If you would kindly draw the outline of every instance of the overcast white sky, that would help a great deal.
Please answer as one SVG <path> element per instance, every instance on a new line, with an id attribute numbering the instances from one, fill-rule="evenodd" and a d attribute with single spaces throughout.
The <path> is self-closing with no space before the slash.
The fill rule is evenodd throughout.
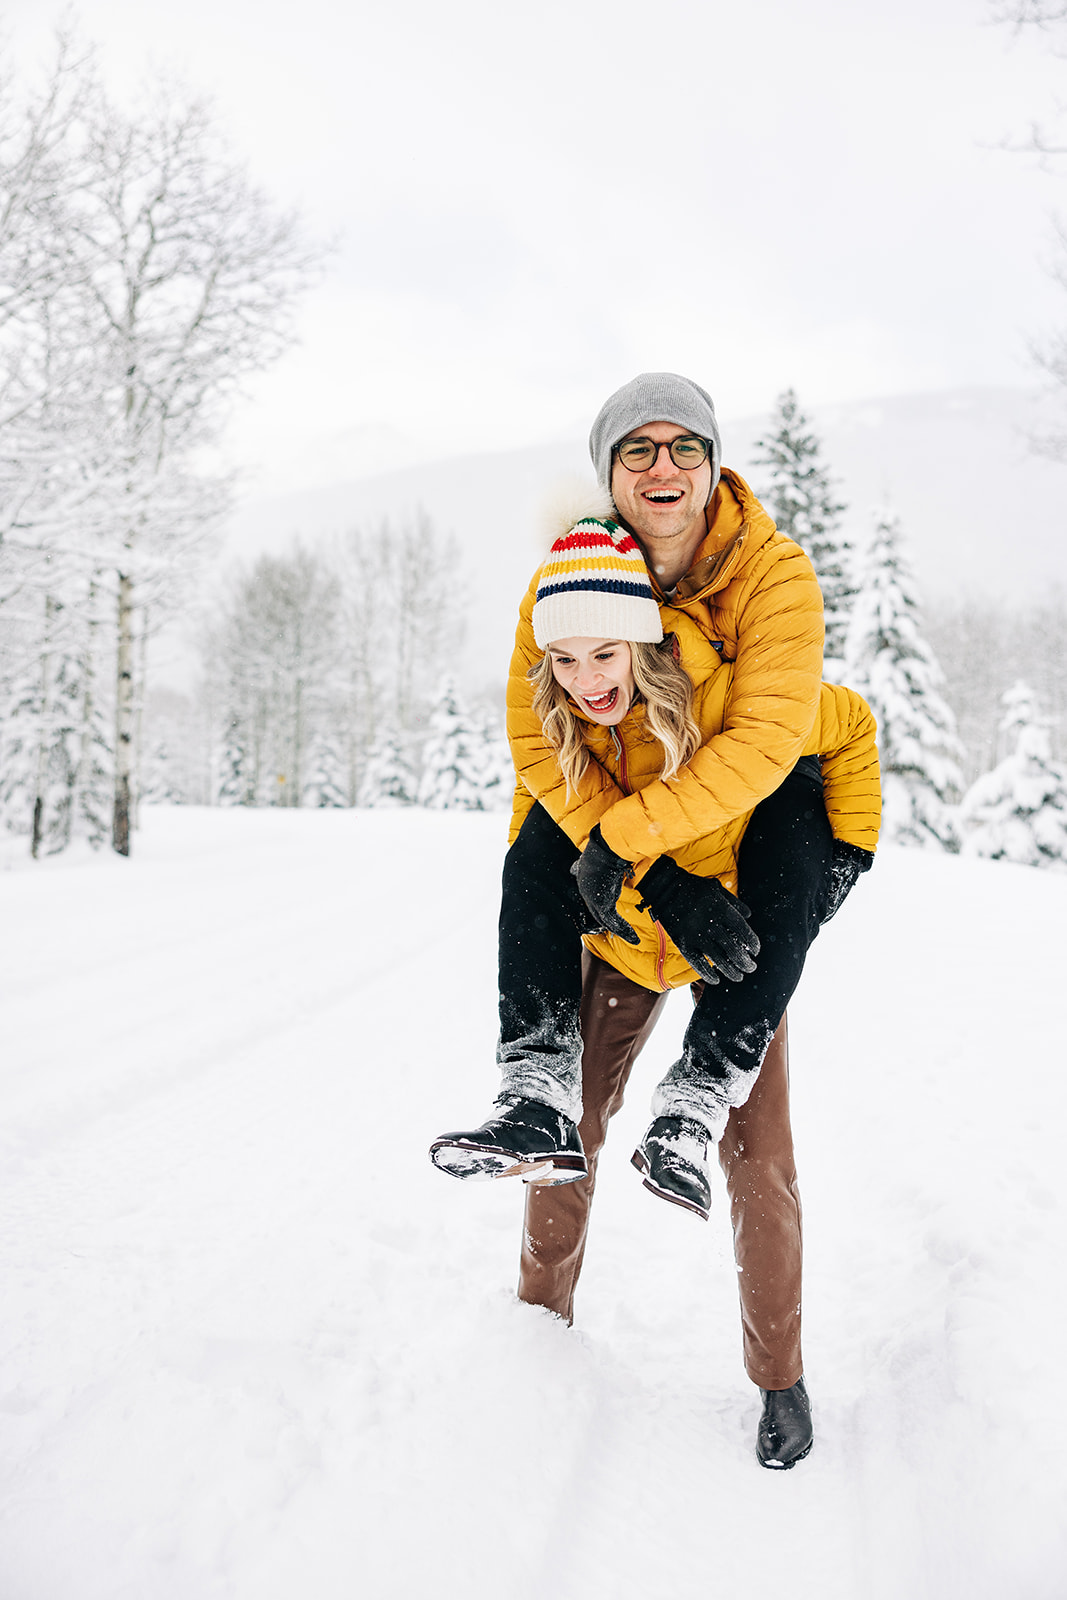
<path id="1" fill-rule="evenodd" d="M 975 384 L 1031 384 L 1026 337 L 1067 316 L 1067 300 L 1041 270 L 1050 253 L 1050 220 L 1067 182 L 996 146 L 1067 99 L 1067 66 L 1040 42 L 990 26 L 988 0 L 550 0 L 511 6 L 496 0 L 413 0 L 401 7 L 363 0 L 82 0 L 75 13 L 113 83 L 125 86 L 159 63 L 213 94 L 235 147 L 266 190 L 303 208 L 310 231 L 342 240 L 327 277 L 303 309 L 300 346 L 256 384 L 230 435 L 238 459 L 263 465 L 262 488 L 291 484 L 396 461 L 395 431 L 411 431 L 417 455 L 512 447 L 583 429 L 608 391 L 644 368 L 676 368 L 704 382 L 727 418 L 765 410 L 789 383 L 807 404 Z M 12 0 L 0 12 L 21 62 L 42 58 L 60 3 Z"/>

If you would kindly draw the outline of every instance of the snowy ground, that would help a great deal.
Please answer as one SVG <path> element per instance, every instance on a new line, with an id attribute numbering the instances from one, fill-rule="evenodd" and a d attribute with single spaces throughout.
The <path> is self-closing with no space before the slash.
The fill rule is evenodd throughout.
<path id="1" fill-rule="evenodd" d="M 424 1151 L 434 1133 L 484 1115 L 493 1091 L 495 900 L 504 818 L 425 813 L 255 812 L 149 811 L 131 863 L 111 857 L 0 869 L 4 1057 L 0 1079 L 0 1253 L 0 1597 L 4 1600 L 452 1600 L 739 1596 L 756 1600 L 1061 1600 L 1067 1590 L 1058 1351 L 1064 1349 L 1062 981 L 1067 965 L 1067 877 L 888 850 L 816 947 L 791 1017 L 795 1117 L 807 1224 L 806 1357 L 818 1428 L 813 1456 L 788 1475 L 762 1472 L 752 1454 L 758 1395 L 743 1375 L 724 1197 L 707 1226 L 645 1192 L 627 1160 L 687 1009 L 679 995 L 639 1068 L 605 1158 L 575 1330 L 514 1301 L 519 1187 L 458 1185 L 432 1169 Z"/>

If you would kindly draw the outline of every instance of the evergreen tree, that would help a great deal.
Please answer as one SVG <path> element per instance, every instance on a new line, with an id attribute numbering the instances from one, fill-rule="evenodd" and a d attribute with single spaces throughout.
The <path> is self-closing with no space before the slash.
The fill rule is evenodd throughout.
<path id="1" fill-rule="evenodd" d="M 40 841 L 40 814 L 37 808 L 37 752 L 39 744 L 38 726 L 41 718 L 39 671 L 22 671 L 9 685 L 0 725 L 0 810 L 6 825 L 11 831 L 31 838 L 31 847 Z"/>
<path id="2" fill-rule="evenodd" d="M 344 754 L 331 727 L 323 730 L 314 742 L 309 765 L 310 777 L 304 788 L 302 804 L 320 808 L 348 808 L 349 800 L 344 781 L 345 765 Z"/>
<path id="3" fill-rule="evenodd" d="M 902 549 L 897 517 L 885 510 L 876 514 L 873 538 L 863 563 L 847 641 L 845 678 L 867 698 L 877 718 L 883 792 L 883 838 L 896 843 L 953 851 L 959 848 L 954 806 L 961 786 L 959 763 L 962 753 L 951 710 L 940 692 L 943 678 L 935 656 L 920 631 L 915 585 Z"/>
<path id="4" fill-rule="evenodd" d="M 176 774 L 172 754 L 164 740 L 160 739 L 153 744 L 147 753 L 143 781 L 139 798 L 145 804 L 183 804 L 189 799 L 183 792 Z"/>
<path id="5" fill-rule="evenodd" d="M 2 672 L 6 682 L 0 705 L 0 814 L 11 831 L 27 834 L 33 857 L 61 852 L 75 837 L 83 837 L 95 846 L 103 843 L 110 828 L 111 787 L 110 754 L 102 712 L 92 693 L 91 630 L 82 611 L 46 595 L 37 659 L 22 659 Z"/>
<path id="6" fill-rule="evenodd" d="M 1020 681 L 1003 696 L 1004 715 L 998 728 L 1001 736 L 1012 741 L 1015 749 L 990 772 L 979 778 L 965 795 L 961 808 L 964 854 L 1067 871 L 1067 769 L 1051 757 L 1048 719 L 1039 715 L 1035 696 L 1027 684 Z"/>
<path id="7" fill-rule="evenodd" d="M 423 750 L 423 765 L 418 797 L 418 804 L 433 809 L 485 810 L 486 746 L 484 731 L 460 704 L 452 678 L 446 676 L 439 699 L 430 719 L 430 733 Z"/>
<path id="8" fill-rule="evenodd" d="M 215 800 L 221 806 L 255 806 L 257 798 L 247 721 L 238 713 L 232 712 L 226 720 L 218 760 Z"/>
<path id="9" fill-rule="evenodd" d="M 840 518 L 847 507 L 837 500 L 829 471 L 820 459 L 821 445 L 800 409 L 793 388 L 779 396 L 769 432 L 757 442 L 756 464 L 768 470 L 757 491 L 780 530 L 800 544 L 811 560 L 823 593 L 826 633 L 825 648 L 826 676 L 832 680 L 839 676 L 845 652 L 849 616 L 855 592 L 852 548 L 840 530 Z"/>
<path id="10" fill-rule="evenodd" d="M 388 733 L 380 737 L 373 746 L 364 769 L 357 802 L 361 807 L 380 808 L 393 808 L 415 804 L 419 784 L 401 738 L 396 733 Z"/>
<path id="11" fill-rule="evenodd" d="M 479 707 L 471 714 L 481 741 L 481 761 L 483 776 L 482 803 L 485 810 L 510 810 L 514 796 L 515 772 L 509 745 L 506 736 L 491 713 Z"/>

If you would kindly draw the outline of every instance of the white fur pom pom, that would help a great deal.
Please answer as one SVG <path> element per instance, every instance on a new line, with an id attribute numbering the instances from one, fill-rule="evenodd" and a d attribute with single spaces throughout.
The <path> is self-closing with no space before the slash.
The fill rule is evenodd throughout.
<path id="1" fill-rule="evenodd" d="M 575 477 L 559 482 L 544 501 L 540 521 L 548 548 L 585 517 L 600 520 L 615 519 L 617 515 L 610 494 L 595 483 Z"/>

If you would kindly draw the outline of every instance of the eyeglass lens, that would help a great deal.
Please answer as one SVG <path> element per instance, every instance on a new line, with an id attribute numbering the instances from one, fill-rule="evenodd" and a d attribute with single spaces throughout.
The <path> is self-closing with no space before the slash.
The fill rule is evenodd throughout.
<path id="1" fill-rule="evenodd" d="M 682 436 L 670 442 L 667 447 L 672 461 L 676 466 L 688 470 L 694 470 L 704 463 L 708 454 L 708 442 L 697 436 Z M 631 471 L 641 471 L 651 466 L 658 457 L 662 445 L 647 439 L 624 440 L 617 448 L 618 456 L 623 465 Z"/>

